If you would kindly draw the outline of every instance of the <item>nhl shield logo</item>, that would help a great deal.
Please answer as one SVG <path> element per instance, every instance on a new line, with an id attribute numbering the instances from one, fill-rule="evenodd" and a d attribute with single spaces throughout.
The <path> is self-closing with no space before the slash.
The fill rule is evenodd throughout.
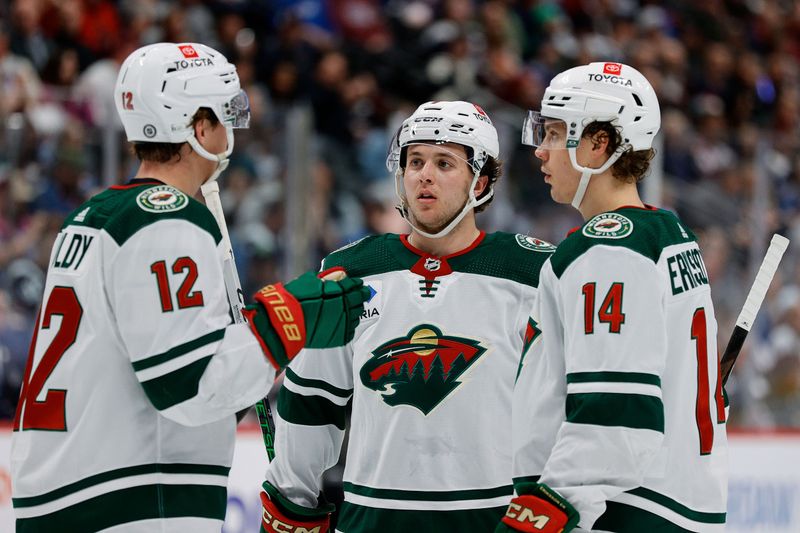
<path id="1" fill-rule="evenodd" d="M 158 213 L 169 211 L 176 211 L 182 209 L 188 205 L 188 198 L 184 193 L 173 187 L 165 185 L 149 188 L 138 195 L 136 199 L 137 203 L 141 209 L 149 212 Z"/>
<path id="2" fill-rule="evenodd" d="M 596 216 L 584 225 L 582 231 L 583 235 L 591 238 L 620 239 L 627 237 L 633 232 L 633 222 L 626 217 L 620 214 L 611 212 L 612 213 L 603 213 Z"/>
<path id="3" fill-rule="evenodd" d="M 460 337 L 443 335 L 440 329 L 430 324 L 422 324 L 411 329 L 406 336 L 393 339 L 381 345 L 372 352 L 372 356 L 362 367 L 359 373 L 361 381 L 368 389 L 378 392 L 386 404 L 393 406 L 405 404 L 416 408 L 427 415 L 462 384 L 458 378 L 487 351 L 477 340 Z"/>
<path id="4" fill-rule="evenodd" d="M 441 260 L 433 258 L 425 258 L 424 268 L 429 271 L 434 272 L 439 270 L 441 266 Z"/>

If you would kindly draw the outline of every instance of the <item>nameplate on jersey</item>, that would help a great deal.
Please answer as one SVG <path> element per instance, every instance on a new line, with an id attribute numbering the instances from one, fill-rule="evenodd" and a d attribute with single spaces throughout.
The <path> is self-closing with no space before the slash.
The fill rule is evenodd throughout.
<path id="1" fill-rule="evenodd" d="M 364 304 L 364 310 L 361 316 L 361 322 L 369 321 L 380 318 L 382 310 L 382 281 L 378 280 L 372 281 L 365 281 L 365 286 L 370 292 L 370 297 Z"/>
<path id="2" fill-rule="evenodd" d="M 668 257 L 666 261 L 671 288 L 673 295 L 677 295 L 690 290 L 709 284 L 708 275 L 700 251 L 696 248 L 692 248 L 677 253 Z"/>
<path id="3" fill-rule="evenodd" d="M 86 258 L 90 251 L 95 240 L 95 236 L 71 231 L 68 229 L 59 233 L 54 248 L 55 251 L 52 257 L 52 261 L 50 267 L 62 271 L 68 271 L 77 272 L 80 267 L 88 263 Z"/>

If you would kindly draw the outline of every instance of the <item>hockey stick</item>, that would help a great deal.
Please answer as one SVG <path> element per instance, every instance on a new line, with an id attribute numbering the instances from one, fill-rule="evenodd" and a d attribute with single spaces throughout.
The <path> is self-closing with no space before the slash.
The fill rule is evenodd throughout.
<path id="1" fill-rule="evenodd" d="M 790 240 L 776 233 L 772 238 L 771 242 L 748 295 L 742 310 L 737 319 L 735 327 L 720 363 L 723 386 L 726 383 L 745 340 L 754 322 L 759 309 L 784 253 Z"/>
<path id="2" fill-rule="evenodd" d="M 233 315 L 234 322 L 238 324 L 245 322 L 242 312 L 244 305 L 244 297 L 235 263 L 234 256 L 219 196 L 219 187 L 216 180 L 211 180 L 201 186 L 201 191 L 205 199 L 207 206 L 216 220 L 222 235 L 222 243 L 227 252 L 223 265 L 223 274 L 228 299 Z M 274 446 L 274 424 L 270 407 L 266 396 L 256 404 L 255 408 L 261 429 L 268 460 L 272 461 L 275 455 Z"/>

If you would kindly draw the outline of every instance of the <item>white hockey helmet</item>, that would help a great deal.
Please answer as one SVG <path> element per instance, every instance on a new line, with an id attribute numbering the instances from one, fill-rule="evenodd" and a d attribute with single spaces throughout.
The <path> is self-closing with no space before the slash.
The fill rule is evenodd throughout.
<path id="1" fill-rule="evenodd" d="M 464 101 L 432 101 L 421 104 L 412 115 L 404 121 L 390 144 L 386 167 L 393 173 L 401 166 L 401 153 L 403 148 L 416 143 L 455 143 L 469 148 L 467 161 L 474 172 L 479 172 L 490 156 L 496 158 L 499 154 L 499 145 L 497 133 L 489 117 L 480 106 Z"/>
<path id="2" fill-rule="evenodd" d="M 157 43 L 140 48 L 129 55 L 120 68 L 115 88 L 115 103 L 129 142 L 189 143 L 202 157 L 225 164 L 233 148 L 233 128 L 248 128 L 250 115 L 249 102 L 246 94 L 241 88 L 235 67 L 218 51 L 200 43 Z M 228 148 L 223 154 L 210 154 L 196 141 L 191 123 L 194 114 L 202 107 L 210 108 L 226 128 L 228 136 Z"/>
<path id="3" fill-rule="evenodd" d="M 546 119 L 562 119 L 566 126 L 567 135 L 562 146 L 545 146 L 549 149 L 566 147 L 573 167 L 584 174 L 572 204 L 577 208 L 580 204 L 590 175 L 605 172 L 624 152 L 650 149 L 660 126 L 660 110 L 656 94 L 647 79 L 635 68 L 620 63 L 606 62 L 595 62 L 588 65 L 572 68 L 556 76 L 545 91 L 540 111 L 530 111 L 523 125 L 522 142 L 527 145 L 540 147 L 545 139 L 544 124 Z M 622 138 L 622 143 L 602 167 L 594 169 L 581 166 L 577 163 L 576 151 L 585 127 L 596 121 L 609 122 L 617 128 Z"/>
<path id="4" fill-rule="evenodd" d="M 401 202 L 398 208 L 402 215 L 418 233 L 431 238 L 438 238 L 447 235 L 470 210 L 487 202 L 493 196 L 493 182 L 487 184 L 488 190 L 479 200 L 474 197 L 474 188 L 480 175 L 481 170 L 490 157 L 495 158 L 499 157 L 499 144 L 497 132 L 485 111 L 478 105 L 463 101 L 431 101 L 420 105 L 414 113 L 404 121 L 390 143 L 386 164 L 388 169 L 395 174 L 397 194 Z M 427 233 L 414 226 L 409 219 L 402 181 L 402 171 L 405 148 L 413 144 L 430 144 L 455 143 L 467 148 L 467 163 L 473 173 L 473 179 L 468 192 L 468 199 L 461 212 L 443 229 L 435 234 Z"/>

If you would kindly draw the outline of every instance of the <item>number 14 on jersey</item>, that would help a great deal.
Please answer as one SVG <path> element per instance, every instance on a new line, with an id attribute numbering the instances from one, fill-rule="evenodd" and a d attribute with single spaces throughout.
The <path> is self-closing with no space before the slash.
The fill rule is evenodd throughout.
<path id="1" fill-rule="evenodd" d="M 709 383 L 710 373 L 706 311 L 702 306 L 693 312 L 688 339 L 694 346 L 691 350 L 696 358 L 697 378 L 697 392 L 695 406 L 695 416 L 699 439 L 699 453 L 706 456 L 712 452 L 714 433 L 711 411 L 712 400 Z M 626 316 L 623 310 L 623 301 L 624 283 L 614 282 L 610 286 L 598 308 L 596 308 L 597 282 L 590 282 L 583 285 L 582 290 L 584 301 L 584 333 L 592 336 L 595 332 L 595 316 L 600 324 L 608 324 L 609 333 L 621 334 Z M 716 423 L 724 423 L 726 419 L 718 357 L 716 357 L 717 365 L 717 380 L 713 398 L 717 411 Z"/>

